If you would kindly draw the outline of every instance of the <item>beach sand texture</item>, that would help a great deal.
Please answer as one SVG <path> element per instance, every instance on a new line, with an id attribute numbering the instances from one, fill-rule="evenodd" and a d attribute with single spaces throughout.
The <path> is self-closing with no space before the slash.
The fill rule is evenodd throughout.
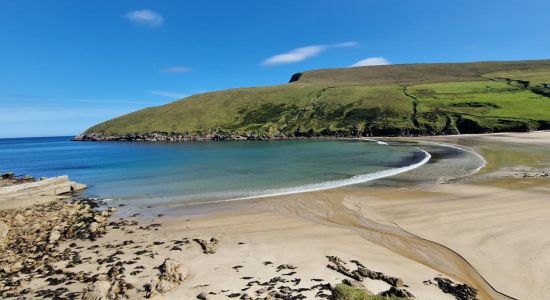
<path id="1" fill-rule="evenodd" d="M 194 299 L 201 293 L 209 299 L 225 299 L 229 296 L 241 297 L 246 294 L 254 298 L 267 295 L 266 287 L 256 283 L 273 281 L 274 290 L 286 286 L 294 290 L 303 289 L 300 293 L 308 299 L 331 294 L 326 288 L 314 286 L 326 283 L 335 284 L 350 278 L 329 268 L 327 256 L 338 256 L 353 270 L 355 260 L 369 269 L 402 279 L 406 289 L 418 299 L 455 299 L 452 295 L 444 293 L 433 283 L 435 277 L 447 277 L 458 283 L 463 282 L 478 289 L 478 299 L 545 299 L 550 291 L 550 237 L 547 233 L 550 226 L 550 180 L 547 176 L 550 167 L 549 132 L 413 138 L 469 147 L 487 158 L 487 167 L 474 175 L 444 183 L 352 186 L 330 190 L 232 202 L 177 206 L 142 207 L 129 205 L 118 210 L 110 219 L 117 224 L 107 226 L 107 233 L 95 241 L 77 241 L 79 255 L 87 259 L 67 269 L 64 262 L 57 263 L 60 270 L 87 271 L 90 275 L 106 273 L 114 264 L 96 262 L 110 258 L 125 265 L 124 278 L 135 287 L 126 292 L 132 298 L 144 298 L 143 287 L 159 272 L 156 268 L 168 257 L 179 263 L 186 278 L 171 290 L 155 297 L 163 299 Z M 364 278 L 361 283 L 374 294 L 391 288 L 385 281 Z M 53 289 L 44 278 L 35 278 L 28 285 L 35 290 Z M 216 240 L 213 253 L 208 254 L 196 240 L 209 241 L 212 237 Z M 82 292 L 89 283 L 79 281 L 67 286 L 69 292 Z M 69 248 L 72 241 L 61 241 L 59 251 Z"/>

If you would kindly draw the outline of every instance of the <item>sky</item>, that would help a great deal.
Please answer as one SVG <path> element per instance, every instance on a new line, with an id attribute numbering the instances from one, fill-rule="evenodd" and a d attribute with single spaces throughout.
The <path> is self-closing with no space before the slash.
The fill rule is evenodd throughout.
<path id="1" fill-rule="evenodd" d="M 317 0 L 233 0 L 229 1 L 97 0 L 92 1 L 46 0 L 0 0 L 0 138 L 75 135 L 95 124 L 145 107 L 161 105 L 193 94 L 230 88 L 279 84 L 287 82 L 293 73 L 313 69 L 385 64 L 541 59 L 550 59 L 550 15 L 547 0 L 500 1 L 478 0 L 376 0 L 339 1 Z"/>

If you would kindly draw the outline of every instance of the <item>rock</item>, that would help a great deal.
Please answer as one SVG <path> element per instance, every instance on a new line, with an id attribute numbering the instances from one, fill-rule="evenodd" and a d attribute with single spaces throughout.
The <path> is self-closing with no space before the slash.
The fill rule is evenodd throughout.
<path id="1" fill-rule="evenodd" d="M 104 221 L 104 215 L 98 208 L 98 199 L 76 197 L 69 199 L 39 204 L 26 208 L 0 209 L 0 266 L 0 273 L 11 277 L 22 271 L 26 273 L 30 271 L 40 274 L 39 278 L 50 278 L 48 282 L 60 284 L 66 282 L 74 283 L 75 280 L 82 283 L 95 282 L 86 289 L 88 299 L 109 299 L 107 297 L 120 299 L 132 285 L 124 281 L 121 272 L 110 271 L 113 276 L 93 280 L 92 274 L 79 274 L 59 269 L 60 263 L 69 268 L 91 259 L 79 256 L 77 239 L 95 240 L 107 231 L 105 222 L 94 222 L 98 215 Z M 34 291 L 27 287 L 23 288 L 23 279 L 16 279 L 11 281 L 0 280 L 0 299 L 10 295 L 19 296 L 25 293 L 30 293 L 39 298 L 60 298 L 63 293 L 63 286 L 53 290 L 47 289 Z M 60 251 L 57 244 L 62 240 L 67 240 L 71 246 Z M 100 281 L 105 281 L 110 284 L 108 295 L 106 297 L 104 291 L 107 284 Z M 31 274 L 31 283 L 36 275 Z M 73 299 L 73 296 L 62 295 Z"/>
<path id="2" fill-rule="evenodd" d="M 381 280 L 387 283 L 392 286 L 397 287 L 399 287 L 403 285 L 403 280 L 400 278 L 389 276 L 386 275 L 380 272 L 375 272 L 363 267 L 358 267 L 357 272 L 362 276 L 370 279 L 377 280 Z"/>
<path id="3" fill-rule="evenodd" d="M 26 218 L 22 214 L 18 214 L 13 218 L 15 225 L 19 226 L 23 226 L 25 223 Z"/>
<path id="4" fill-rule="evenodd" d="M 109 295 L 109 292 L 111 288 L 111 284 L 107 279 L 103 279 L 101 280 L 97 280 L 94 282 L 89 284 L 87 288 L 84 292 L 82 298 L 82 300 L 107 300 L 111 299 Z"/>
<path id="5" fill-rule="evenodd" d="M 208 299 L 208 295 L 206 293 L 202 292 L 199 294 L 198 294 L 196 298 L 202 300 L 206 300 Z"/>
<path id="6" fill-rule="evenodd" d="M 333 263 L 334 264 L 328 264 L 327 267 L 328 268 L 336 271 L 357 281 L 362 281 L 363 277 L 356 271 L 351 271 L 345 266 L 345 262 L 339 258 L 334 256 L 328 256 L 329 261 Z"/>
<path id="7" fill-rule="evenodd" d="M 15 174 L 12 172 L 6 172 L 8 173 L 3 173 L 1 176 L 1 178 L 5 180 L 9 179 L 13 179 L 15 178 Z"/>
<path id="8" fill-rule="evenodd" d="M 61 233 L 56 229 L 55 229 L 51 231 L 49 237 L 49 243 L 51 244 L 55 243 L 60 239 L 61 235 Z"/>
<path id="9" fill-rule="evenodd" d="M 95 233 L 97 232 L 99 227 L 99 223 L 95 222 L 91 222 L 93 223 L 90 223 L 88 228 L 91 233 Z"/>
<path id="10" fill-rule="evenodd" d="M 13 273 L 19 272 L 23 267 L 23 265 L 21 261 L 18 261 L 16 262 L 9 267 L 10 272 Z"/>
<path id="11" fill-rule="evenodd" d="M 203 251 L 203 253 L 208 254 L 214 254 L 217 249 L 219 241 L 217 238 L 213 237 L 208 241 L 200 239 L 193 239 L 193 241 L 197 242 L 201 247 Z"/>
<path id="12" fill-rule="evenodd" d="M 0 248 L 4 243 L 4 242 L 6 239 L 10 229 L 8 225 L 4 222 L 0 221 Z"/>
<path id="13" fill-rule="evenodd" d="M 477 291 L 476 289 L 465 284 L 457 284 L 446 278 L 436 277 L 434 279 L 441 290 L 446 293 L 453 295 L 456 299 L 461 300 L 477 300 Z"/>
<path id="14" fill-rule="evenodd" d="M 365 290 L 365 291 L 367 290 L 363 284 L 361 282 L 353 280 L 345 279 L 344 280 L 343 278 L 342 283 L 355 289 Z"/>
<path id="15" fill-rule="evenodd" d="M 389 297 L 408 298 L 415 298 L 414 295 L 407 291 L 408 290 L 397 288 L 392 286 L 389 290 L 382 292 L 378 295 L 385 297 Z"/>
<path id="16" fill-rule="evenodd" d="M 179 285 L 179 281 L 173 281 L 166 278 L 160 278 L 156 286 L 156 290 L 161 294 L 163 294 L 171 290 L 177 286 Z"/>
<path id="17" fill-rule="evenodd" d="M 282 264 L 278 266 L 277 266 L 276 270 L 279 271 L 288 269 L 289 270 L 293 270 L 297 268 L 298 267 L 296 267 L 292 265 L 286 264 Z"/>
<path id="18" fill-rule="evenodd" d="M 144 286 L 145 293 L 145 297 L 149 298 L 158 293 L 163 294 L 171 290 L 179 285 L 183 281 L 185 277 L 181 270 L 181 265 L 172 259 L 168 258 L 158 267 L 159 273 L 153 281 Z"/>

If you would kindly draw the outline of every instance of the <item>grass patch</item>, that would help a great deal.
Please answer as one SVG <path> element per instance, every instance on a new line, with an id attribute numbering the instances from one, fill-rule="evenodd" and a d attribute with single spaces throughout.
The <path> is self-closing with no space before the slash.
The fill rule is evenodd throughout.
<path id="1" fill-rule="evenodd" d="M 370 294 L 367 290 L 356 289 L 344 284 L 339 284 L 333 289 L 331 299 L 334 300 L 407 300 L 410 298 L 391 297 L 387 297 L 376 295 Z"/>
<path id="2" fill-rule="evenodd" d="M 213 132 L 223 132 L 231 134 L 273 136 L 283 134 L 289 136 L 308 136 L 327 135 L 336 136 L 434 134 L 468 132 L 520 131 L 550 127 L 550 90 L 542 85 L 536 89 L 527 88 L 496 78 L 500 76 L 510 76 L 515 80 L 529 80 L 540 83 L 550 78 L 550 60 L 540 61 L 508 62 L 482 62 L 478 63 L 397 65 L 321 70 L 304 72 L 292 83 L 268 87 L 233 89 L 196 95 L 165 105 L 145 109 L 113 119 L 90 128 L 87 132 L 108 135 L 140 134 L 158 132 L 204 135 Z"/>

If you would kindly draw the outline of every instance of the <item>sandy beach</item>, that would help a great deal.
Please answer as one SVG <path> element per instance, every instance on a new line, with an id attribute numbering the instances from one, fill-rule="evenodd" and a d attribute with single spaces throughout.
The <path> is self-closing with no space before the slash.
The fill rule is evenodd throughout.
<path id="1" fill-rule="evenodd" d="M 480 153 L 488 164 L 476 174 L 444 182 L 405 183 L 398 185 L 373 183 L 329 190 L 250 200 L 220 203 L 147 207 L 107 203 L 100 209 L 117 206 L 103 221 L 105 232 L 95 238 L 61 239 L 52 246 L 52 253 L 67 253 L 49 264 L 54 271 L 37 274 L 31 270 L 11 272 L 9 258 L 2 259 L 3 297 L 16 296 L 29 299 L 45 295 L 79 299 L 103 283 L 104 293 L 114 295 L 111 299 L 152 297 L 162 299 L 270 299 L 274 298 L 293 299 L 330 298 L 333 287 L 345 280 L 376 294 L 393 289 L 405 290 L 417 299 L 473 299 L 446 292 L 438 280 L 449 279 L 453 288 L 462 283 L 477 290 L 477 299 L 544 299 L 550 291 L 550 237 L 546 234 L 550 224 L 549 213 L 550 173 L 550 132 L 424 137 L 405 139 L 459 145 Z M 175 278 L 162 267 L 167 259 L 177 265 Z M 16 212 L 4 216 L 4 222 L 12 227 Z M 46 267 L 37 264 L 34 270 Z"/>

